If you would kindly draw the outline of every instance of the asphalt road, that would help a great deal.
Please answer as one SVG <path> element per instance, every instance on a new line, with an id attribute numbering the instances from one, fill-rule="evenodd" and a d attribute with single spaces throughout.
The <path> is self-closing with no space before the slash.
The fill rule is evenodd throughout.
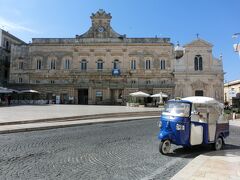
<path id="1" fill-rule="evenodd" d="M 173 145 L 172 148 L 173 152 L 168 156 L 164 156 L 159 153 L 158 148 L 159 142 L 157 138 L 158 129 L 157 124 L 158 119 L 148 119 L 146 120 L 139 120 L 135 121 L 81 126 L 51 130 L 0 135 L 0 179 L 32 179 L 36 180 L 41 179 L 105 179 L 132 179 L 169 179 L 187 164 L 191 160 L 198 155 L 202 153 L 211 151 L 210 146 L 196 147 L 187 150 Z M 235 148 L 240 149 L 239 135 L 240 135 L 239 127 L 231 127 L 232 134 L 228 140 L 226 148 L 233 149 Z"/>

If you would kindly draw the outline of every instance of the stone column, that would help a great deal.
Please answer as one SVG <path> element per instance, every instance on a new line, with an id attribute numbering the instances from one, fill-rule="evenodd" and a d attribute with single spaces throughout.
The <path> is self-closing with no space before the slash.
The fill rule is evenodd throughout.
<path id="1" fill-rule="evenodd" d="M 88 89 L 88 104 L 93 104 L 93 96 L 94 92 L 93 94 L 93 88 L 89 86 Z"/>

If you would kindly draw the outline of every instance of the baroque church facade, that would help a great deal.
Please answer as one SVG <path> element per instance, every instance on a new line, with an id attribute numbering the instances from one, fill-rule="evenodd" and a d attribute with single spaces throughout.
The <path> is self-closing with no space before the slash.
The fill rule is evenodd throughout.
<path id="1" fill-rule="evenodd" d="M 185 46 L 185 55 L 177 61 L 174 57 L 174 45 L 170 42 L 170 38 L 129 38 L 114 31 L 111 25 L 111 14 L 101 10 L 91 15 L 92 25 L 88 31 L 81 35 L 77 35 L 73 38 L 33 38 L 32 43 L 25 45 L 16 45 L 12 46 L 10 81 L 10 87 L 18 89 L 33 89 L 39 91 L 43 99 L 51 100 L 58 99 L 63 103 L 88 104 L 115 104 L 127 98 L 130 93 L 138 91 L 143 91 L 150 94 L 162 92 L 166 94 L 171 98 L 199 95 L 213 97 L 223 102 L 223 71 L 222 60 L 214 58 L 212 54 L 212 49 L 213 45 L 199 38 L 186 45 Z"/>

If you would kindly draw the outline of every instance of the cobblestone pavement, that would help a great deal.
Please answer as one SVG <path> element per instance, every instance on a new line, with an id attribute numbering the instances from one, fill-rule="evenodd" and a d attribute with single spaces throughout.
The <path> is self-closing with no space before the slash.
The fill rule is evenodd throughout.
<path id="1" fill-rule="evenodd" d="M 35 179 L 33 180 L 44 179 L 110 179 L 169 179 L 187 164 L 193 158 L 202 153 L 210 151 L 209 147 L 204 148 L 200 147 L 191 148 L 190 150 L 184 150 L 180 147 L 172 146 L 173 152 L 168 156 L 162 156 L 158 151 L 159 142 L 157 138 L 158 129 L 157 124 L 158 119 L 148 119 L 128 122 L 101 124 L 51 130 L 0 135 L 0 179 Z M 238 129 L 234 126 L 233 131 L 234 133 L 227 143 L 239 141 L 236 137 L 240 134 Z M 239 143 L 232 143 L 232 145 L 228 145 L 227 148 L 235 148 Z"/>

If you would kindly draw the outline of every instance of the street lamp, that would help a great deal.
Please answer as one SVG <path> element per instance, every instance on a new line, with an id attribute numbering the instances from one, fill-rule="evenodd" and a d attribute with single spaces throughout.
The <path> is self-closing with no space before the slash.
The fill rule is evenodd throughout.
<path id="1" fill-rule="evenodd" d="M 240 55 L 240 43 L 238 42 L 234 44 L 233 45 L 234 51 L 239 53 L 239 57 Z M 240 35 L 240 33 L 236 33 L 234 34 L 233 34 L 232 38 L 235 39 L 237 39 Z"/>

